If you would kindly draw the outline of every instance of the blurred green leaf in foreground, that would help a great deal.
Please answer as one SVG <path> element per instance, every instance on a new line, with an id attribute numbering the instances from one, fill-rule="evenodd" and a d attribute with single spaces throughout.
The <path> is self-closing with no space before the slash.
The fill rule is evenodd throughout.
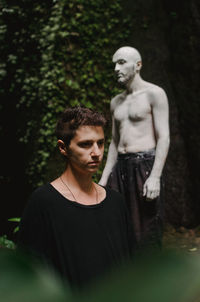
<path id="1" fill-rule="evenodd" d="M 112 275 L 108 277 L 100 284 L 92 288 L 90 292 L 86 291 L 76 302 L 113 302 L 127 302 L 131 301 L 136 302 L 200 302 L 200 255 L 196 255 L 194 256 L 176 253 L 171 251 L 149 255 L 146 254 L 138 258 L 135 262 Z"/>
<path id="2" fill-rule="evenodd" d="M 193 256 L 171 252 L 164 252 L 159 254 L 145 255 L 136 258 L 134 262 L 113 273 L 94 285 L 87 288 L 80 292 L 72 292 L 66 285 L 65 288 L 58 277 L 43 269 L 34 262 L 15 251 L 0 249 L 0 300 L 6 302 L 36 302 L 87 302 L 127 302 L 131 301 L 138 302 L 200 302 L 200 255 Z"/>
<path id="3" fill-rule="evenodd" d="M 14 250 L 15 251 L 1 248 L 0 251 L 0 301 L 9 302 L 66 302 L 70 294 L 63 286 L 59 279 L 55 275 L 50 273 L 42 267 L 38 263 Z"/>

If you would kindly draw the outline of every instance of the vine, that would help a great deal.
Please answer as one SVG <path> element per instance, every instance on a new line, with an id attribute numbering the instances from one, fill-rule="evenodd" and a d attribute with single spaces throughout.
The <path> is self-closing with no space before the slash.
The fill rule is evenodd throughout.
<path id="1" fill-rule="evenodd" d="M 1 50 L 8 52 L 4 59 L 6 63 L 0 63 L 0 76 L 3 83 L 8 82 L 9 77 L 10 86 L 1 90 L 2 94 L 8 94 L 14 96 L 18 126 L 17 137 L 26 150 L 25 166 L 27 175 L 31 184 L 36 187 L 46 180 L 48 174 L 52 176 L 51 166 L 52 158 L 55 154 L 56 142 L 54 135 L 54 129 L 57 118 L 66 106 L 83 105 L 99 110 L 106 114 L 109 110 L 110 99 L 119 91 L 113 77 L 111 57 L 117 48 L 125 44 L 130 34 L 130 21 L 122 17 L 122 0 L 116 0 L 63 0 L 57 1 L 42 2 L 36 1 L 22 1 L 16 6 L 2 10 L 3 22 L 0 26 L 0 39 L 4 41 L 11 33 L 7 49 L 1 46 Z M 12 20 L 15 15 L 15 21 Z"/>

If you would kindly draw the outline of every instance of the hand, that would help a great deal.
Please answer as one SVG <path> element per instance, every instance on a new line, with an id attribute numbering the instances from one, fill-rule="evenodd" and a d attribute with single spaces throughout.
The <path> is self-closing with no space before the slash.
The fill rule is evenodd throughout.
<path id="1" fill-rule="evenodd" d="M 159 196 L 160 192 L 160 179 L 161 178 L 157 177 L 149 176 L 144 184 L 143 189 L 143 196 L 146 196 L 147 199 L 152 200 Z"/>

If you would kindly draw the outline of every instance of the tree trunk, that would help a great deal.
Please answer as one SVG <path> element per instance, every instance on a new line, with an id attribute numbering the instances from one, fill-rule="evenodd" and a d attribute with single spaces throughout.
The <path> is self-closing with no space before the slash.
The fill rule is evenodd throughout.
<path id="1" fill-rule="evenodd" d="M 200 222 L 200 189 L 198 171 L 200 167 L 200 128 L 198 123 L 200 111 L 199 72 L 200 73 L 199 53 L 200 47 L 199 37 L 200 27 L 200 5 L 197 1 L 177 0 L 170 1 L 168 0 L 137 0 L 133 1 L 128 0 L 124 6 L 124 16 L 132 15 L 132 37 L 129 44 L 139 50 L 143 59 L 143 67 L 141 74 L 144 79 L 160 86 L 166 91 L 169 100 L 170 114 L 170 122 L 171 144 L 167 160 L 164 171 L 165 177 L 165 220 L 175 226 L 196 227 Z"/>

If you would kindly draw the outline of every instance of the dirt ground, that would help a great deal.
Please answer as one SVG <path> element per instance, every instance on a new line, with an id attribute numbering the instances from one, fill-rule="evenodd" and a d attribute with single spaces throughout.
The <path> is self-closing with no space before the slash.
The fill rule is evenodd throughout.
<path id="1" fill-rule="evenodd" d="M 170 225 L 166 225 L 165 227 L 163 239 L 163 247 L 169 249 L 180 251 L 188 253 L 200 254 L 200 226 L 194 229 L 187 229 L 183 227 L 178 228 L 174 228 L 174 227 Z"/>

